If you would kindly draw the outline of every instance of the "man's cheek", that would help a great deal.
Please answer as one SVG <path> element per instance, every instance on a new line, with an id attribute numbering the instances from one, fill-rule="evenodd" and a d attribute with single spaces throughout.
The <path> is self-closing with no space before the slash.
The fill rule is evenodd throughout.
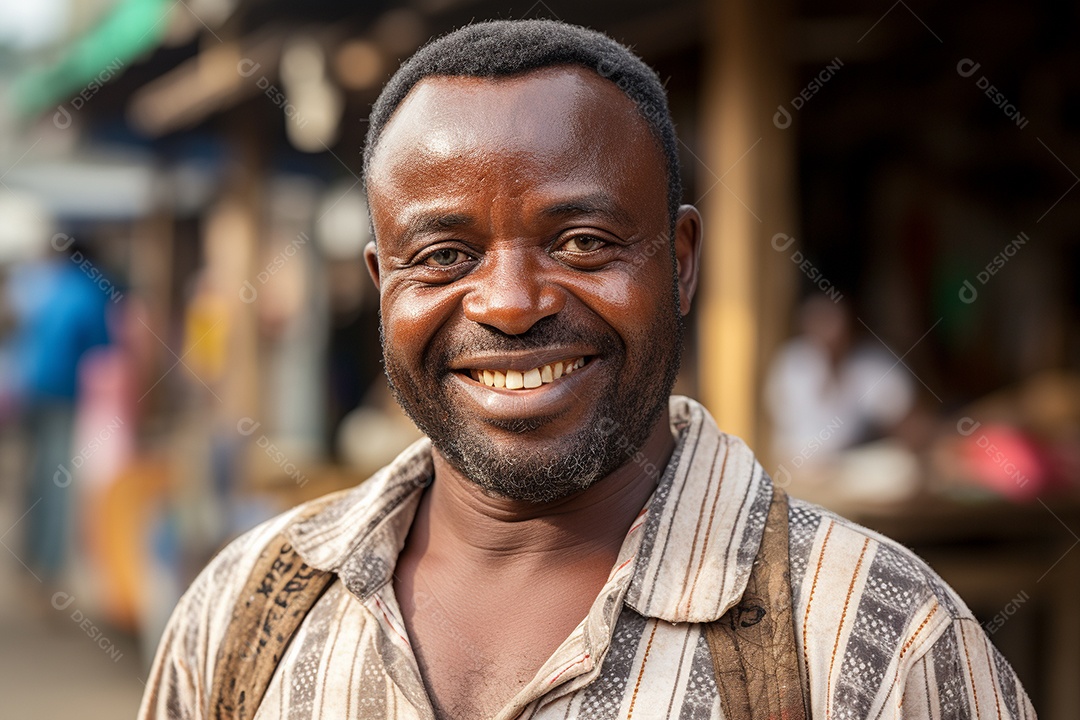
<path id="1" fill-rule="evenodd" d="M 405 297 L 403 293 L 392 292 L 384 294 L 381 310 L 382 331 L 385 344 L 399 354 L 407 354 L 425 341 L 424 336 L 431 325 L 431 313 L 423 304 L 411 298 Z"/>
<path id="2" fill-rule="evenodd" d="M 433 334 L 448 321 L 460 307 L 466 288 L 455 285 L 428 285 L 409 283 L 398 283 L 383 294 L 381 306 L 384 325 L 394 325 L 398 335 L 422 338 Z"/>

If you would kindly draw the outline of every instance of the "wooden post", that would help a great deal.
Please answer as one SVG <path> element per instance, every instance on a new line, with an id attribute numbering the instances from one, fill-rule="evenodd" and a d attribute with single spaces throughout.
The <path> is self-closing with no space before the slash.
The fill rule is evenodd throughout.
<path id="1" fill-rule="evenodd" d="M 756 3 L 751 0 L 710 0 L 708 9 L 701 123 L 704 151 L 699 169 L 700 205 L 704 218 L 702 309 L 699 316 L 699 346 L 698 369 L 702 399 L 724 431 L 741 436 L 761 452 L 768 424 L 761 410 L 761 386 L 766 364 L 777 344 L 786 336 L 796 283 L 792 263 L 770 243 L 777 232 L 795 236 L 794 128 L 780 128 L 772 121 L 778 105 L 791 98 L 787 52 L 789 11 L 785 3 Z"/>

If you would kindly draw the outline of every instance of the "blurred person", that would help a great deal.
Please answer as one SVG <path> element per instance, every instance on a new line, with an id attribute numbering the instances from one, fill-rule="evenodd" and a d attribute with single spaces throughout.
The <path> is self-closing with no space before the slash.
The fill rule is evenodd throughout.
<path id="1" fill-rule="evenodd" d="M 780 347 L 768 371 L 765 386 L 766 407 L 774 427 L 773 451 L 776 456 L 796 467 L 822 463 L 844 450 L 889 434 L 910 414 L 915 404 L 915 388 L 907 369 L 881 346 L 857 341 L 848 307 L 816 293 L 805 300 L 798 311 L 800 334 Z"/>
<path id="2" fill-rule="evenodd" d="M 557 21 L 478 22 L 429 43 L 401 66 L 372 109 L 363 174 L 375 233 L 364 255 L 380 295 L 383 358 L 394 396 L 425 435 L 361 486 L 299 506 L 249 532 L 218 554 L 180 600 L 160 645 L 139 716 L 143 718 L 374 718 L 835 717 L 912 718 L 1035 715 L 1023 688 L 962 601 L 910 550 L 776 489 L 743 441 L 720 431 L 702 404 L 671 393 L 680 359 L 683 327 L 697 284 L 702 223 L 696 208 L 681 204 L 677 143 L 661 80 L 637 56 L 605 35 Z"/>
<path id="3" fill-rule="evenodd" d="M 48 589 L 56 584 L 65 568 L 71 532 L 71 477 L 79 366 L 88 349 L 108 344 L 107 311 L 109 296 L 101 281 L 103 277 L 88 248 L 74 240 L 56 254 L 12 268 L 7 288 L 16 319 L 13 341 L 14 381 L 22 408 L 23 428 L 30 447 L 28 480 L 25 490 L 25 540 L 23 561 Z"/>

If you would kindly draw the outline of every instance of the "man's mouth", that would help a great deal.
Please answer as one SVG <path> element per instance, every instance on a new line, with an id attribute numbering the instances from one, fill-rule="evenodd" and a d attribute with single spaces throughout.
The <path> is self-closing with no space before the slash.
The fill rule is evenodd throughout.
<path id="1" fill-rule="evenodd" d="M 583 367 L 591 358 L 584 356 L 579 356 L 535 367 L 524 371 L 511 369 L 500 370 L 482 369 L 471 369 L 466 372 L 472 379 L 486 386 L 511 390 L 530 389 L 553 383 Z"/>

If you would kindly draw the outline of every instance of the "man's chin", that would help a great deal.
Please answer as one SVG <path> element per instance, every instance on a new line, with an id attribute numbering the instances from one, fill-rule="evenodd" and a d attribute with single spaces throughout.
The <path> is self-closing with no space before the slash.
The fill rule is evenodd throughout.
<path id="1" fill-rule="evenodd" d="M 559 500 L 589 487 L 613 468 L 609 468 L 610 458 L 606 458 L 601 443 L 589 433 L 567 436 L 549 435 L 541 428 L 535 431 L 515 431 L 491 427 L 470 431 L 467 424 L 461 424 L 458 432 L 429 435 L 440 454 L 463 476 L 490 494 L 509 499 L 539 503 Z M 533 423 L 535 418 L 522 422 Z"/>
<path id="2" fill-rule="evenodd" d="M 550 439 L 550 434 L 546 432 L 557 418 L 550 417 L 529 417 L 525 418 L 501 420 L 494 419 L 483 422 L 485 426 L 490 429 L 491 434 L 505 437 L 508 443 L 537 441 L 541 442 Z"/>

